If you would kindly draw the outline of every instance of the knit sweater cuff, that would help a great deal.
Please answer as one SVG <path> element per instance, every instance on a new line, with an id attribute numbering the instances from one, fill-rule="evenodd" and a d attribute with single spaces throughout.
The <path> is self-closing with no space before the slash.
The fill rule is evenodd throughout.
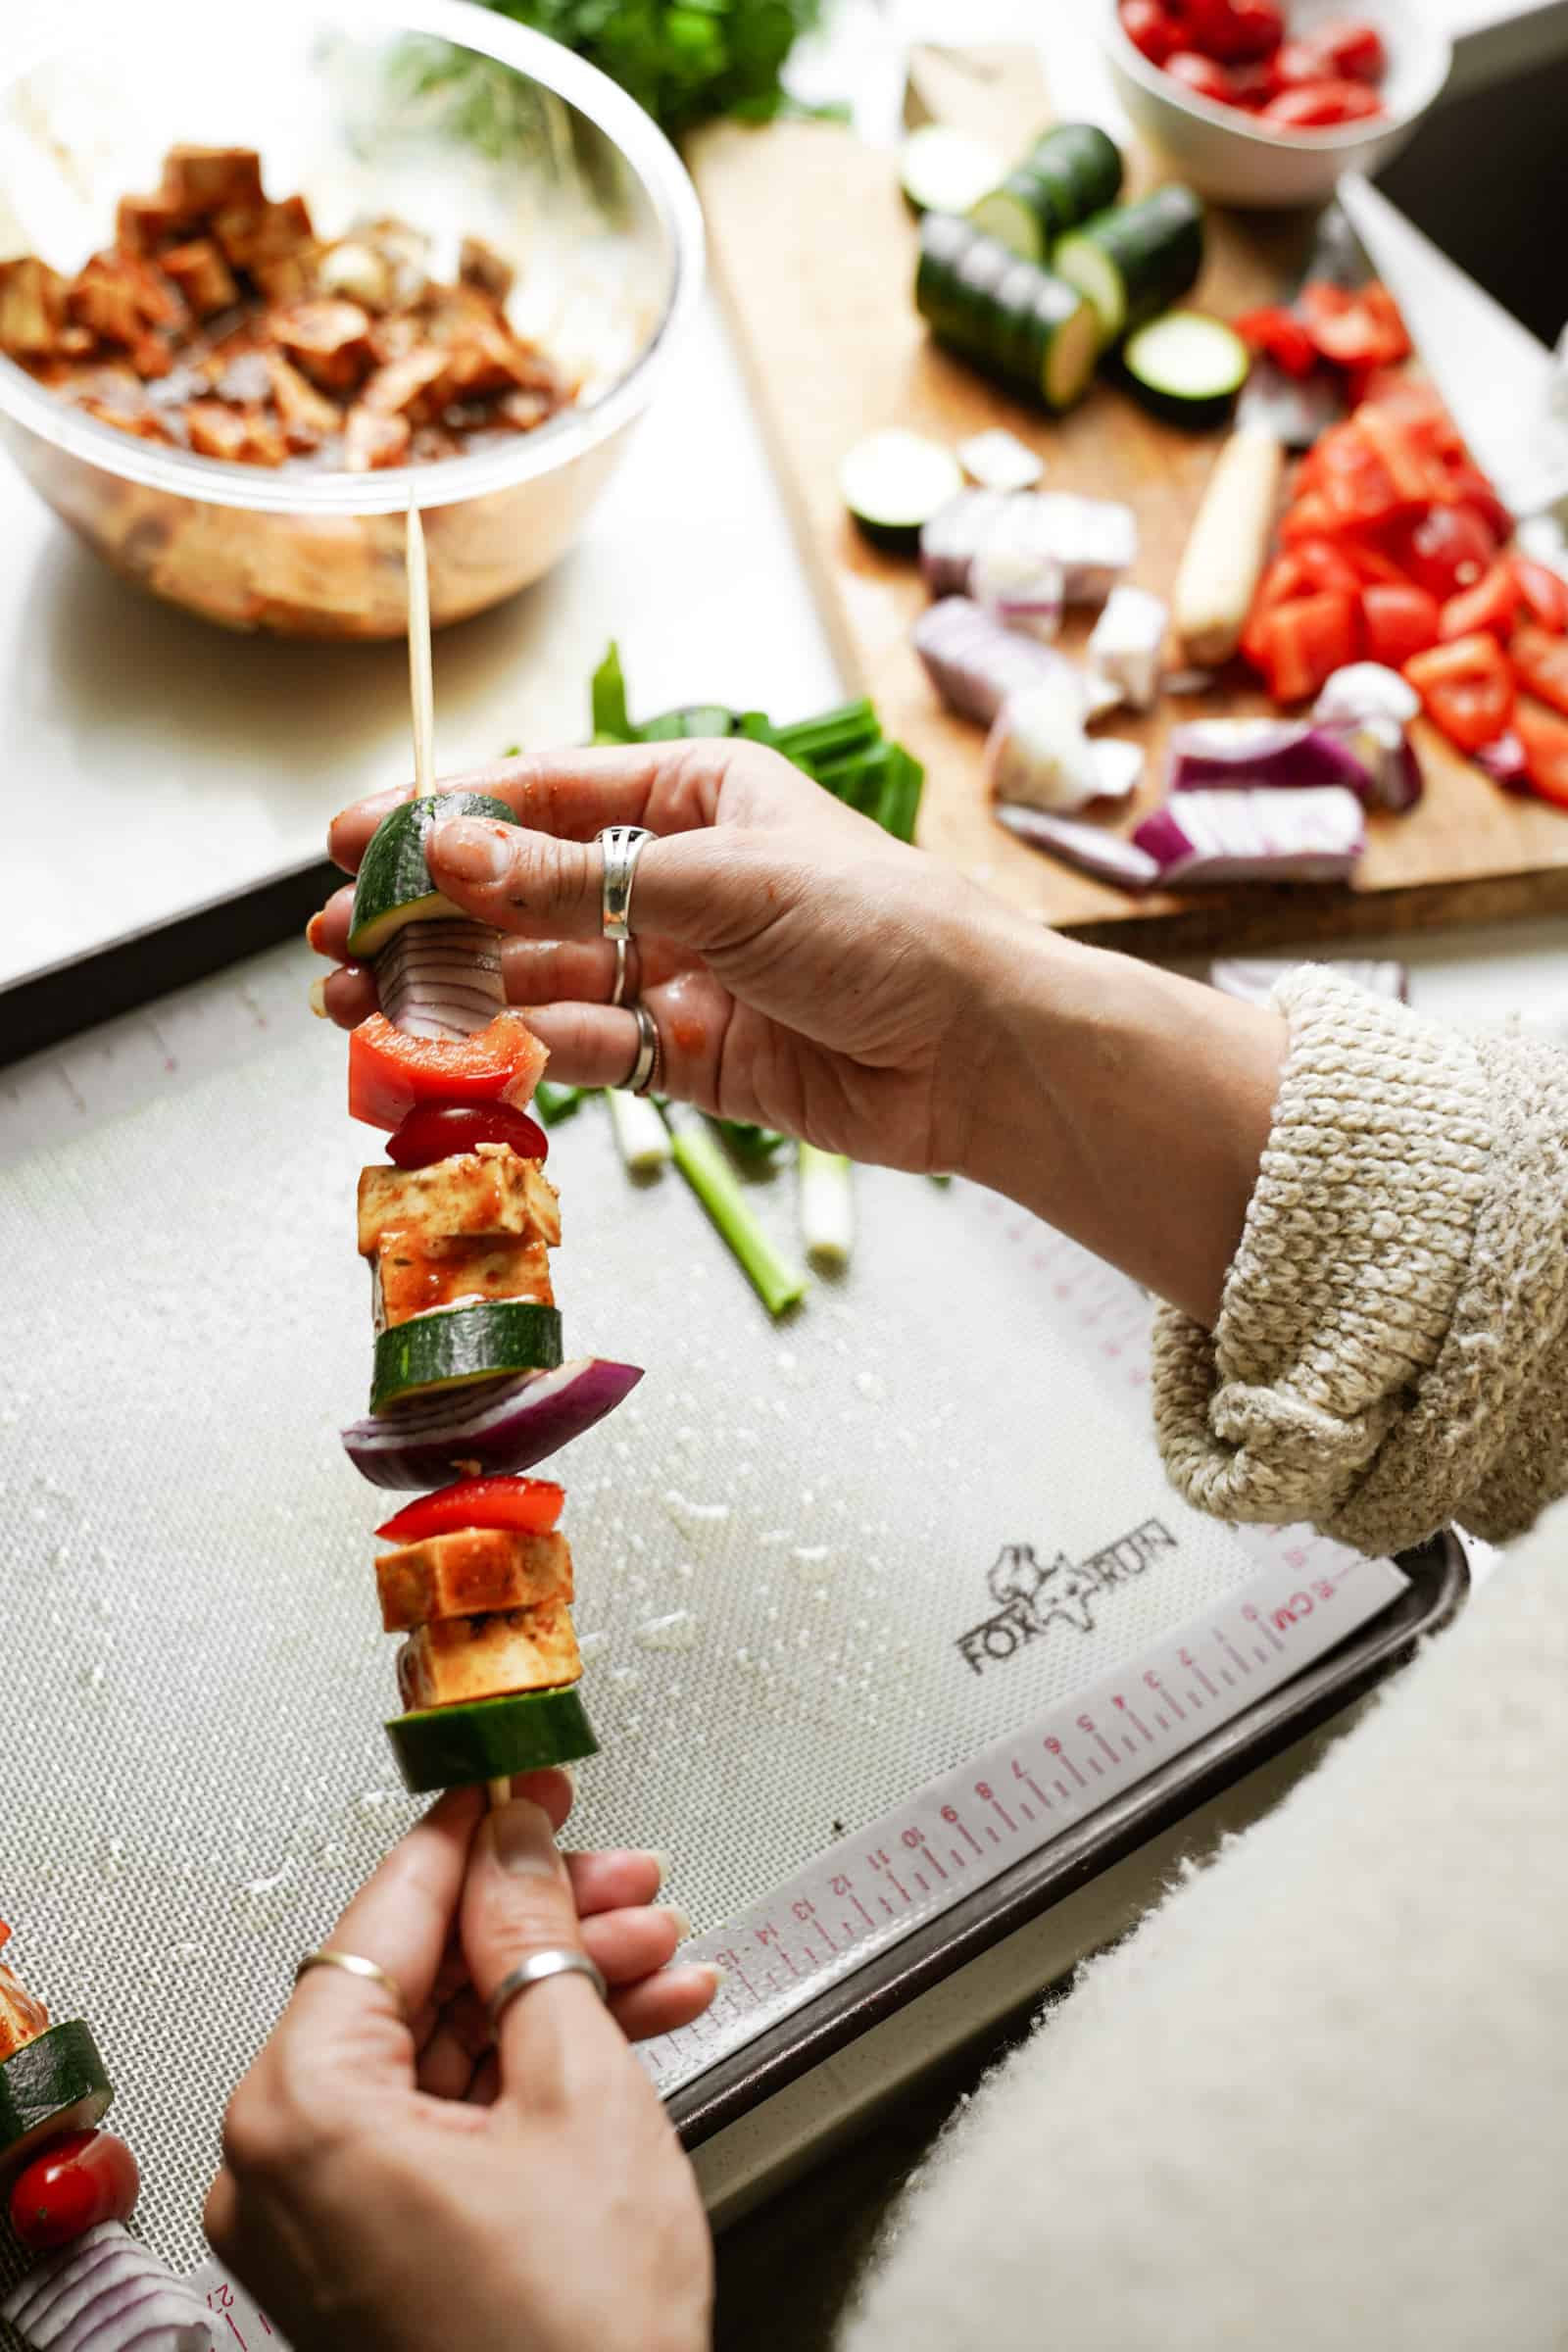
<path id="1" fill-rule="evenodd" d="M 1449 1340 L 1495 1169 L 1487 1074 L 1478 1045 L 1310 965 L 1291 974 L 1274 993 L 1291 1037 L 1272 1127 L 1214 1334 L 1165 1308 L 1154 1331 L 1154 1406 L 1158 1440 L 1173 1481 L 1197 1506 L 1231 1520 L 1308 1521 L 1374 1552 L 1416 1541 L 1448 1518 L 1479 1463 L 1435 1462 L 1408 1442 L 1421 1396 Z"/>

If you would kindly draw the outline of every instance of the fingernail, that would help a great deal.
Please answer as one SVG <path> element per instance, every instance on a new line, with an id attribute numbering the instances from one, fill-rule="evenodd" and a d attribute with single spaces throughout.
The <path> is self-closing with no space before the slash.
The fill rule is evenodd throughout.
<path id="1" fill-rule="evenodd" d="M 511 1876 L 556 1877 L 559 1865 L 556 1845 L 547 1816 L 541 1808 L 524 1799 L 515 1799 L 488 1815 L 487 1826 L 500 1867 Z"/>
<path id="2" fill-rule="evenodd" d="M 450 819 L 432 830 L 427 846 L 427 857 L 439 862 L 459 880 L 474 884 L 497 881 L 507 872 L 512 860 L 513 842 L 507 836 L 514 829 L 476 818 Z"/>
<path id="3" fill-rule="evenodd" d="M 683 1942 L 691 1937 L 693 1928 L 691 1918 L 683 1907 L 674 1904 L 662 1907 L 676 1929 L 677 1942 Z"/>
<path id="4" fill-rule="evenodd" d="M 730 1971 L 716 1964 L 709 1962 L 693 1963 L 710 1979 L 715 1993 L 720 1989 L 728 1980 Z"/>
<path id="5" fill-rule="evenodd" d="M 318 909 L 308 921 L 305 934 L 309 946 L 314 950 L 318 950 L 318 938 L 324 915 L 324 909 Z"/>
<path id="6" fill-rule="evenodd" d="M 323 1019 L 328 1018 L 325 998 L 326 975 L 321 975 L 312 982 L 309 992 L 309 1001 L 312 1012 L 318 1018 Z"/>
<path id="7" fill-rule="evenodd" d="M 658 1884 L 662 1886 L 668 1875 L 670 1864 L 670 1855 L 664 1849 L 641 1849 L 641 1858 L 653 1864 L 656 1871 Z"/>

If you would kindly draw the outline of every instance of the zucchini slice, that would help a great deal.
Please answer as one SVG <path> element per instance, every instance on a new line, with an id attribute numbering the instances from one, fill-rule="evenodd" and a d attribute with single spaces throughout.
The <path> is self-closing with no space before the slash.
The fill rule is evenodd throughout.
<path id="1" fill-rule="evenodd" d="M 868 435 L 848 452 L 840 467 L 840 485 L 845 504 L 865 535 L 876 544 L 902 549 L 915 545 L 925 523 L 963 489 L 963 477 L 956 457 L 943 445 L 906 430 L 891 429 Z"/>
<path id="2" fill-rule="evenodd" d="M 495 1377 L 557 1369 L 563 1361 L 560 1310 L 535 1301 L 477 1300 L 462 1306 L 428 1312 L 385 1330 L 376 1337 L 369 1410 L 380 1415 L 402 1401 Z"/>
<path id="3" fill-rule="evenodd" d="M 933 122 L 911 131 L 900 149 L 900 176 L 905 197 L 916 215 L 927 213 L 961 215 L 1001 180 L 1004 167 L 995 150 L 949 125 Z"/>
<path id="4" fill-rule="evenodd" d="M 575 1684 L 564 1687 L 412 1712 L 387 1722 L 385 1727 L 406 1788 L 416 1794 L 578 1760 L 596 1753 L 598 1746 Z"/>
<path id="5" fill-rule="evenodd" d="M 1020 259 L 1043 267 L 1058 228 L 1052 183 L 1021 166 L 969 208 L 968 219 L 975 229 Z"/>
<path id="6" fill-rule="evenodd" d="M 471 919 L 434 888 L 425 859 L 424 845 L 434 820 L 473 815 L 515 824 L 519 820 L 505 803 L 482 793 L 457 792 L 416 799 L 399 805 L 382 819 L 366 850 L 356 887 L 348 948 L 355 959 L 373 960 L 395 933 L 412 921 L 442 918 Z"/>
<path id="7" fill-rule="evenodd" d="M 1157 414 L 1170 422 L 1201 428 L 1224 420 L 1250 369 L 1250 355 L 1241 338 L 1226 324 L 1198 313 L 1175 311 L 1159 317 L 1127 339 L 1121 361 L 1131 388 Z"/>
<path id="8" fill-rule="evenodd" d="M 1199 198 L 1181 183 L 1168 183 L 1138 204 L 1102 212 L 1063 238 L 1054 253 L 1054 268 L 1090 299 L 1100 318 L 1103 346 L 1152 319 L 1190 291 L 1200 270 L 1203 253 L 1203 213 Z"/>
<path id="9" fill-rule="evenodd" d="M 113 2088 L 91 2031 L 83 2021 L 74 2020 L 57 2024 L 24 2045 L 0 2066 L 0 2174 L 21 2166 L 43 2141 L 66 2132 L 95 2128 L 112 2104 Z"/>
<path id="10" fill-rule="evenodd" d="M 1124 162 L 1113 141 L 1097 125 L 1070 122 L 1048 129 L 1000 184 L 991 187 L 967 208 L 970 222 L 983 233 L 996 238 L 1020 258 L 1044 267 L 1056 238 L 1115 202 L 1122 183 Z"/>

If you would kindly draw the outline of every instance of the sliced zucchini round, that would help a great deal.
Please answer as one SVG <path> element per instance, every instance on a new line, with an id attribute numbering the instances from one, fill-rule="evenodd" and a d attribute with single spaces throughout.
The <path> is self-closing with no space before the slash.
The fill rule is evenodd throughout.
<path id="1" fill-rule="evenodd" d="M 403 802 L 381 820 L 366 851 L 357 881 L 348 945 L 350 955 L 360 960 L 373 959 L 395 933 L 413 921 L 441 918 L 466 919 L 464 911 L 434 888 L 425 859 L 425 844 L 433 821 L 474 815 L 514 824 L 519 819 L 504 802 L 476 792 L 457 792 Z"/>
<path id="2" fill-rule="evenodd" d="M 968 217 L 974 228 L 1017 257 L 1042 267 L 1058 227 L 1051 183 L 1021 166 L 970 207 Z"/>
<path id="3" fill-rule="evenodd" d="M 375 1415 L 418 1396 L 499 1376 L 557 1369 L 563 1361 L 561 1315 L 555 1307 L 528 1300 L 476 1300 L 461 1306 L 427 1312 L 383 1331 L 376 1337 L 369 1409 Z"/>
<path id="4" fill-rule="evenodd" d="M 1032 319 L 1045 330 L 1039 356 L 1039 393 L 1049 408 L 1063 413 L 1083 397 L 1093 378 L 1101 350 L 1099 322 L 1093 307 L 1078 290 L 1061 279 L 1051 275 L 1036 298 Z"/>
<path id="5" fill-rule="evenodd" d="M 20 2167 L 44 2140 L 67 2132 L 95 2128 L 109 2109 L 115 2093 L 91 2031 L 83 2021 L 70 2020 L 53 2026 L 13 2053 L 0 2067 L 0 2174 Z"/>
<path id="6" fill-rule="evenodd" d="M 1024 169 L 1053 183 L 1057 192 L 1056 207 L 1063 231 L 1114 204 L 1120 195 L 1124 173 L 1123 158 L 1114 141 L 1098 125 L 1084 122 L 1058 124 L 1041 135 L 1025 159 Z"/>
<path id="7" fill-rule="evenodd" d="M 1170 311 L 1128 337 L 1120 357 L 1130 386 L 1157 415 L 1171 422 L 1201 428 L 1220 422 L 1228 414 L 1250 369 L 1250 353 L 1238 335 L 1224 323 L 1196 312 Z"/>
<path id="8" fill-rule="evenodd" d="M 406 1788 L 418 1793 L 499 1778 L 579 1760 L 597 1752 L 598 1745 L 575 1685 L 411 1712 L 388 1722 L 385 1727 Z"/>
<path id="9" fill-rule="evenodd" d="M 925 523 L 963 489 L 962 471 L 955 455 L 939 443 L 903 429 L 890 429 L 867 436 L 851 449 L 840 466 L 840 485 L 844 501 L 862 532 L 876 544 L 896 548 L 914 546 Z"/>
<path id="10" fill-rule="evenodd" d="M 1139 203 L 1102 212 L 1060 240 L 1053 256 L 1054 268 L 1089 298 L 1099 316 L 1103 346 L 1138 328 L 1179 300 L 1197 282 L 1203 257 L 1203 212 L 1198 196 L 1180 183 L 1168 183 Z"/>
<path id="11" fill-rule="evenodd" d="M 909 133 L 900 149 L 900 174 L 904 195 L 915 213 L 961 215 L 1001 181 L 1005 166 L 995 150 L 949 125 L 931 122 Z"/>

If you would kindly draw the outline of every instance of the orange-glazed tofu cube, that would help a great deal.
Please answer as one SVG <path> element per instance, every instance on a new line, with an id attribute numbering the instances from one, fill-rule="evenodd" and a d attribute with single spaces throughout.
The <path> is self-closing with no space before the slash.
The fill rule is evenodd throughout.
<path id="1" fill-rule="evenodd" d="M 210 238 L 198 238 L 169 249 L 159 256 L 158 267 L 177 287 L 194 315 L 204 318 L 233 305 L 238 300 L 238 286 L 226 260 L 217 242 Z"/>
<path id="2" fill-rule="evenodd" d="M 402 1633 L 450 1618 L 570 1605 L 573 1594 L 571 1557 L 566 1539 L 559 1534 L 532 1534 L 511 1529 L 470 1528 L 436 1536 L 378 1555 L 375 1566 L 384 1630 Z"/>
<path id="3" fill-rule="evenodd" d="M 533 1300 L 546 1305 L 555 1303 L 546 1246 L 539 1238 L 512 1237 L 425 1241 L 407 1232 L 393 1231 L 381 1237 L 372 1265 L 372 1315 L 376 1331 L 400 1324 L 423 1312 L 470 1299 Z"/>
<path id="4" fill-rule="evenodd" d="M 358 1200 L 359 1253 L 373 1256 L 384 1233 L 406 1232 L 427 1242 L 446 1239 L 513 1236 L 538 1240 L 553 1248 L 561 1243 L 558 1195 L 537 1161 L 524 1159 L 505 1144 L 480 1144 L 473 1152 L 453 1155 L 419 1169 L 405 1170 L 383 1161 L 364 1168 L 360 1179 Z"/>
<path id="5" fill-rule="evenodd" d="M 127 345 L 136 345 L 149 327 L 182 324 L 186 309 L 174 286 L 152 266 L 131 254 L 113 250 L 94 255 L 73 280 L 67 299 L 71 317 L 106 340 Z"/>
<path id="6" fill-rule="evenodd" d="M 166 156 L 160 194 L 186 217 L 207 217 L 231 206 L 261 206 L 265 203 L 260 153 L 247 148 L 175 145 Z"/>
<path id="7" fill-rule="evenodd" d="M 398 1654 L 398 1683 L 403 1705 L 410 1710 L 460 1703 L 572 1683 L 581 1677 L 581 1659 L 567 1610 L 558 1607 L 446 1619 L 427 1624 L 415 1633 Z"/>
<path id="8" fill-rule="evenodd" d="M 315 446 L 319 440 L 338 431 L 343 417 L 337 407 L 277 350 L 265 354 L 271 394 L 286 437 L 293 443 L 305 447 Z"/>
<path id="9" fill-rule="evenodd" d="M 69 281 L 39 259 L 26 256 L 0 263 L 0 349 L 17 358 L 44 357 L 58 352 L 61 337 L 67 328 Z"/>
<path id="10" fill-rule="evenodd" d="M 317 383 L 327 389 L 346 391 L 354 389 L 374 366 L 369 314 L 358 305 L 335 297 L 296 301 L 274 311 L 269 322 L 272 335 L 290 360 Z"/>
<path id="11" fill-rule="evenodd" d="M 389 361 L 370 377 L 364 390 L 365 405 L 376 412 L 419 417 L 435 414 L 445 403 L 450 372 L 450 352 L 431 344 L 419 344 L 403 357 Z"/>
<path id="12" fill-rule="evenodd" d="M 0 1961 L 0 2064 L 48 2029 L 49 2020 L 45 2006 L 29 1994 L 8 1966 Z M 0 1946 L 8 1939 L 9 1930 L 0 1922 Z"/>
<path id="13" fill-rule="evenodd" d="M 245 463 L 249 437 L 249 427 L 244 414 L 231 409 L 217 401 L 204 400 L 189 404 L 183 413 L 191 449 L 198 454 L 232 463 Z"/>
<path id="14" fill-rule="evenodd" d="M 349 411 L 345 431 L 345 470 L 359 472 L 397 466 L 405 462 L 412 439 L 412 429 L 407 416 L 381 414 L 359 403 Z"/>

